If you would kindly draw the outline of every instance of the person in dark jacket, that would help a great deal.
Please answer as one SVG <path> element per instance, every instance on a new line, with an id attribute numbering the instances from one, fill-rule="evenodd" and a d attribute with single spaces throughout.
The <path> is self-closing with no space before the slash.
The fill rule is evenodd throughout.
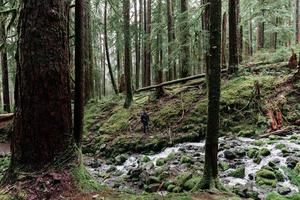
<path id="1" fill-rule="evenodd" d="M 143 133 L 146 134 L 148 133 L 149 129 L 149 119 L 150 121 L 149 116 L 148 114 L 145 110 L 144 108 L 141 114 L 141 121 L 143 125 Z"/>

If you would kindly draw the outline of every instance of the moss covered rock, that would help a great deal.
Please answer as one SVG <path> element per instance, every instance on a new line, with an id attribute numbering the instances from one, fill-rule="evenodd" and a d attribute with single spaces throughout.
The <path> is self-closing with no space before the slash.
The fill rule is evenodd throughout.
<path id="1" fill-rule="evenodd" d="M 229 173 L 228 176 L 237 178 L 241 178 L 241 179 L 245 177 L 245 166 L 239 166 L 237 169 Z"/>
<path id="2" fill-rule="evenodd" d="M 275 147 L 275 148 L 280 150 L 286 148 L 286 145 L 284 144 L 277 144 Z"/>
<path id="3" fill-rule="evenodd" d="M 277 181 L 276 176 L 274 172 L 264 168 L 263 168 L 257 172 L 256 175 L 256 183 L 260 185 L 263 185 L 275 187 L 277 183 Z"/>
<path id="4" fill-rule="evenodd" d="M 142 156 L 139 160 L 140 163 L 146 163 L 150 161 L 151 159 L 147 156 Z"/>
<path id="5" fill-rule="evenodd" d="M 180 161 L 183 165 L 184 163 L 193 164 L 194 163 L 191 157 L 189 156 L 183 155 L 180 160 Z"/>
<path id="6" fill-rule="evenodd" d="M 221 171 L 227 171 L 230 167 L 228 163 L 226 162 L 221 162 L 223 161 L 219 162 L 219 167 Z"/>
<path id="7" fill-rule="evenodd" d="M 177 186 L 183 187 L 186 182 L 191 179 L 193 175 L 191 174 L 193 173 L 189 173 L 185 172 L 187 173 L 183 173 L 179 175 L 176 177 L 176 181 L 175 182 Z"/>
<path id="8" fill-rule="evenodd" d="M 167 161 L 163 158 L 158 158 L 156 161 L 156 166 L 163 166 L 166 162 Z"/>
<path id="9" fill-rule="evenodd" d="M 250 148 L 247 153 L 248 157 L 251 158 L 256 158 L 259 154 L 259 150 L 256 148 Z"/>
<path id="10" fill-rule="evenodd" d="M 197 184 L 198 183 L 201 181 L 201 177 L 196 177 L 194 178 L 189 179 L 191 180 L 186 181 L 184 185 L 183 184 L 183 189 L 187 191 L 191 191 Z"/>
<path id="11" fill-rule="evenodd" d="M 272 153 L 266 148 L 262 148 L 261 150 L 260 148 L 259 154 L 264 157 L 268 156 Z"/>

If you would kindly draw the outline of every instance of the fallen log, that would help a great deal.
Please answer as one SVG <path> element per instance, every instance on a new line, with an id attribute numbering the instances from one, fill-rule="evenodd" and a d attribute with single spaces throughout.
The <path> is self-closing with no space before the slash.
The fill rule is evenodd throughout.
<path id="1" fill-rule="evenodd" d="M 206 77 L 206 74 L 204 73 L 202 74 L 200 74 L 184 78 L 171 81 L 166 82 L 159 84 L 146 87 L 142 88 L 139 89 L 134 92 L 137 93 L 150 90 L 155 89 L 159 87 L 162 87 L 176 84 L 189 81 L 197 79 L 204 78 Z M 227 69 L 223 69 L 221 72 L 222 74 L 227 72 Z"/>
<path id="2" fill-rule="evenodd" d="M 293 129 L 291 128 L 285 128 L 287 129 L 283 129 L 267 133 L 259 136 L 259 138 L 267 138 L 272 135 L 283 136 L 285 136 L 293 134 Z"/>
<path id="3" fill-rule="evenodd" d="M 4 122 L 12 120 L 14 116 L 14 113 L 9 113 L 7 114 L 0 114 L 0 122 Z"/>

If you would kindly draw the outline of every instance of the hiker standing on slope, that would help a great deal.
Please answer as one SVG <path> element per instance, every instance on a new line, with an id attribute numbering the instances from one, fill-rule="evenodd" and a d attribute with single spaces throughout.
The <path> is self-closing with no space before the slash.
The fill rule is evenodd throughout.
<path id="1" fill-rule="evenodd" d="M 143 133 L 146 134 L 148 133 L 149 129 L 149 116 L 145 110 L 144 108 L 141 114 L 141 121 L 143 125 Z"/>

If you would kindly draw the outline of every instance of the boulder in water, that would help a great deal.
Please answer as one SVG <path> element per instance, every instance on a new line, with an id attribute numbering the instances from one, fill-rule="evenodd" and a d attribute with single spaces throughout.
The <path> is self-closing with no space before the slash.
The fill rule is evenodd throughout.
<path id="1" fill-rule="evenodd" d="M 260 148 L 259 154 L 264 157 L 268 156 L 272 153 L 266 148 L 262 148 L 261 150 Z"/>
<path id="2" fill-rule="evenodd" d="M 291 189 L 288 187 L 279 187 L 281 188 L 277 188 L 279 189 L 277 190 L 280 195 L 289 195 L 287 194 L 291 193 Z"/>
<path id="3" fill-rule="evenodd" d="M 256 178 L 255 176 L 256 182 L 257 184 L 262 185 L 270 186 L 275 187 L 277 183 L 277 181 L 276 176 L 274 172 L 266 168 L 263 168 L 257 172 L 256 173 Z"/>
<path id="4" fill-rule="evenodd" d="M 237 167 L 237 169 L 229 173 L 228 176 L 236 178 L 241 178 L 242 180 L 245 176 L 245 166 L 241 166 Z"/>
<path id="5" fill-rule="evenodd" d="M 236 158 L 236 155 L 234 154 L 235 153 L 229 150 L 225 150 L 227 151 L 224 151 L 224 157 L 227 159 L 232 160 Z"/>

